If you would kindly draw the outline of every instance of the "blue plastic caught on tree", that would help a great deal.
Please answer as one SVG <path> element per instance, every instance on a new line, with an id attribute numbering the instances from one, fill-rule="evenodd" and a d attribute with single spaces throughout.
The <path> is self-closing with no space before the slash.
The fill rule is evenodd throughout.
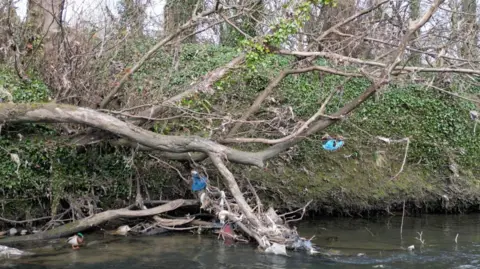
<path id="1" fill-rule="evenodd" d="M 192 173 L 192 188 L 191 186 L 192 191 L 200 191 L 206 188 L 207 182 L 206 183 L 207 178 L 205 177 L 201 177 L 198 173 L 197 171 L 193 170 Z"/>
<path id="2" fill-rule="evenodd" d="M 335 139 L 329 136 L 330 135 L 324 135 L 326 136 L 322 137 L 322 146 L 325 150 L 330 151 L 335 151 L 341 148 L 344 144 L 344 142 L 343 137 L 339 136 Z"/>

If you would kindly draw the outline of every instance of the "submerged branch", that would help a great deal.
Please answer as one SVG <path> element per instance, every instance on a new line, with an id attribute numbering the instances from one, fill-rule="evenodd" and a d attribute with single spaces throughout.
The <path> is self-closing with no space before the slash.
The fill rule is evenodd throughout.
<path id="1" fill-rule="evenodd" d="M 143 210 L 132 210 L 126 209 L 108 210 L 80 220 L 78 220 L 51 230 L 34 234 L 22 236 L 10 237 L 0 239 L 0 243 L 16 242 L 23 241 L 41 240 L 57 238 L 69 236 L 75 233 L 84 231 L 92 227 L 97 226 L 109 221 L 120 218 L 130 218 L 151 216 L 174 210 L 184 205 L 185 201 L 182 199 L 178 199 L 159 206 Z"/>

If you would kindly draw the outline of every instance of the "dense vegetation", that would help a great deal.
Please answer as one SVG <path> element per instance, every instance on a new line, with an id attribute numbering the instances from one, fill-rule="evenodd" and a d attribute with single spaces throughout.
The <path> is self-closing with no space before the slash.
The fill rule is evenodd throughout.
<path id="1" fill-rule="evenodd" d="M 319 134 L 270 162 L 266 170 L 239 167 L 235 169 L 237 173 L 249 178 L 262 190 L 259 194 L 277 207 L 298 206 L 314 197 L 313 210 L 351 214 L 368 210 L 388 210 L 397 206 L 405 199 L 425 209 L 436 210 L 464 210 L 478 202 L 478 176 L 477 165 L 480 154 L 479 132 L 473 133 L 473 123 L 467 113 L 474 108 L 473 103 L 418 85 L 406 83 L 392 85 L 380 95 L 378 101 L 371 99 L 345 121 L 327 130 L 328 134 L 340 134 L 347 138 L 346 146 L 337 152 L 330 153 L 322 149 Z M 3 192 L 2 207 L 4 217 L 19 218 L 41 216 L 47 212 L 54 215 L 65 200 L 69 203 L 91 203 L 101 208 L 124 207 L 135 195 L 133 178 L 141 178 L 152 199 L 188 195 L 187 184 L 177 187 L 178 175 L 166 166 L 156 164 L 144 153 L 139 152 L 134 161 L 128 158 L 130 151 L 104 143 L 80 148 L 69 145 L 67 140 L 51 140 L 51 136 L 60 130 L 56 126 L 40 124 L 23 124 L 2 127 L 0 163 L 0 182 Z M 213 69 L 230 61 L 238 53 L 234 48 L 191 44 L 182 47 L 178 70 L 169 74 L 154 71 L 171 63 L 171 54 L 161 52 L 127 83 L 141 94 L 148 85 L 149 92 L 162 91 L 171 94 Z M 256 66 L 256 72 L 249 68 L 233 72 L 215 84 L 217 90 L 214 95 L 200 94 L 182 101 L 181 107 L 200 113 L 228 111 L 234 116 L 248 107 L 273 76 L 289 63 L 290 57 L 270 56 Z M 331 90 L 343 85 L 343 94 L 335 96 L 327 110 L 334 111 L 357 95 L 370 83 L 364 79 L 346 79 L 333 75 L 302 74 L 286 78 L 272 96 L 276 106 L 291 106 L 296 117 L 307 119 Z M 36 78 L 29 83 L 21 82 L 12 69 L 2 68 L 0 75 L 0 86 L 12 93 L 14 102 L 46 101 L 52 97 L 47 86 Z M 208 135 L 207 122 L 193 119 L 175 119 L 152 126 L 152 130 L 159 133 Z M 375 136 L 397 138 L 410 137 L 411 141 L 405 170 L 395 181 L 389 180 L 398 171 L 402 162 L 405 144 L 386 145 Z M 454 162 L 459 166 L 460 178 L 454 179 L 449 167 Z M 258 119 L 266 119 L 270 116 L 267 105 L 258 115 Z M 12 153 L 18 154 L 21 164 L 19 168 L 11 157 Z M 449 205 L 443 208 L 443 195 L 449 196 Z M 25 215 L 19 214 L 18 208 L 27 208 Z M 480 90 L 471 88 L 472 96 Z M 318 64 L 327 64 L 325 60 L 319 60 Z M 139 46 L 140 51 L 148 48 Z M 146 87 L 144 81 L 151 81 Z"/>

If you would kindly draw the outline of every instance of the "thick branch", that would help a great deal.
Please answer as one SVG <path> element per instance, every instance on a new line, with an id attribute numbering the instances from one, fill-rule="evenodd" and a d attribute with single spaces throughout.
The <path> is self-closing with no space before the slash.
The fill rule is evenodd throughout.
<path id="1" fill-rule="evenodd" d="M 424 16 L 415 24 L 409 27 L 409 30 L 402 40 L 402 43 L 397 51 L 397 57 L 394 58 L 390 64 L 382 64 L 384 71 L 381 78 L 375 81 L 359 96 L 347 104 L 335 113 L 331 115 L 331 118 L 324 118 L 316 122 L 305 134 L 305 135 L 273 146 L 262 152 L 262 158 L 266 160 L 275 156 L 293 146 L 304 139 L 306 137 L 324 129 L 336 122 L 333 118 L 344 117 L 368 99 L 379 89 L 384 85 L 389 83 L 389 75 L 388 71 L 390 70 L 398 64 L 398 60 L 403 54 L 405 50 L 405 44 L 409 41 L 412 34 L 428 21 L 436 10 L 443 0 L 436 0 Z"/>
<path id="2" fill-rule="evenodd" d="M 9 237 L 0 240 L 1 243 L 38 240 L 50 239 L 68 236 L 88 229 L 94 226 L 98 226 L 105 222 L 120 218 L 130 218 L 150 216 L 155 215 L 174 210 L 184 205 L 185 201 L 181 199 L 178 199 L 156 207 L 144 210 L 132 211 L 134 210 L 124 209 L 110 210 L 79 220 L 73 222 L 48 231 L 19 237 Z"/>
<path id="3" fill-rule="evenodd" d="M 243 195 L 232 173 L 228 169 L 225 165 L 220 155 L 216 153 L 210 153 L 209 156 L 215 166 L 223 177 L 231 193 L 238 205 L 240 210 L 244 214 L 247 219 L 255 228 L 260 229 L 262 225 L 259 219 L 255 215 L 252 208 L 248 204 Z M 261 247 L 265 247 L 263 241 L 257 236 L 253 235 Z M 247 233 L 251 234 L 251 232 L 248 232 L 249 229 L 244 228 Z"/>
<path id="4" fill-rule="evenodd" d="M 0 122 L 41 122 L 74 123 L 83 124 L 119 135 L 143 145 L 157 150 L 175 153 L 200 152 L 207 153 L 215 153 L 224 154 L 231 161 L 238 163 L 254 165 L 262 167 L 264 162 L 258 154 L 239 151 L 216 143 L 210 140 L 195 136 L 167 136 L 148 131 L 129 123 L 124 122 L 112 116 L 89 109 L 67 105 L 51 103 L 39 104 L 8 104 L 4 103 L 0 105 Z"/>
<path id="5" fill-rule="evenodd" d="M 408 43 L 417 31 L 431 18 L 438 8 L 440 4 L 446 0 L 435 0 L 427 11 L 419 20 L 415 21 L 411 21 L 409 26 L 407 32 L 403 38 L 398 48 L 397 53 L 392 63 L 385 68 L 386 76 L 389 76 L 392 72 L 398 65 L 401 61 L 402 57 L 404 54 Z"/>
<path id="6" fill-rule="evenodd" d="M 233 59 L 227 64 L 211 71 L 207 74 L 198 82 L 190 86 L 185 90 L 179 94 L 170 98 L 158 105 L 154 106 L 139 113 L 138 116 L 145 117 L 150 117 L 150 118 L 158 116 L 166 110 L 165 106 L 170 104 L 174 104 L 191 95 L 197 92 L 212 92 L 212 85 L 217 81 L 225 76 L 231 69 L 240 64 L 244 61 L 245 55 L 243 54 Z M 139 125 L 145 122 L 145 119 L 137 119 L 131 123 Z"/>
<path id="7" fill-rule="evenodd" d="M 356 58 L 330 52 L 311 52 L 297 51 L 279 50 L 275 53 L 286 55 L 292 55 L 305 57 L 312 56 L 316 56 L 323 57 L 329 59 L 341 61 L 348 62 L 361 65 L 373 66 L 378 67 L 387 67 L 387 64 L 379 62 L 373 61 L 363 60 Z M 480 75 L 480 70 L 473 69 L 459 68 L 441 68 L 443 67 L 435 68 L 412 66 L 403 66 L 394 68 L 392 73 L 399 73 L 402 71 L 414 72 L 425 73 L 444 73 L 442 72 L 450 73 L 473 74 Z"/>

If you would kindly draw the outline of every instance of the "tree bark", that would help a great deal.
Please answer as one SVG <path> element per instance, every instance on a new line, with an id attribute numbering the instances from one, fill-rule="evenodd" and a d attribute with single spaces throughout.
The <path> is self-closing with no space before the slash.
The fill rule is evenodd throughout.
<path id="1" fill-rule="evenodd" d="M 179 153 L 196 152 L 225 154 L 228 160 L 233 162 L 258 166 L 263 167 L 262 154 L 239 151 L 216 143 L 210 140 L 195 136 L 174 136 L 160 135 L 156 133 L 148 131 L 132 124 L 122 121 L 114 117 L 91 109 L 62 104 L 50 103 L 41 103 L 19 104 L 2 103 L 0 106 L 0 122 L 33 122 L 72 123 L 83 124 L 116 134 L 137 142 L 142 145 L 158 150 L 174 153 Z"/>
<path id="2" fill-rule="evenodd" d="M 168 35 L 174 33 L 179 26 L 183 24 L 189 20 L 196 6 L 197 0 L 167 0 L 164 9 L 164 32 Z M 195 35 L 187 40 L 190 42 L 195 42 Z"/>
<path id="3" fill-rule="evenodd" d="M 54 42 L 57 36 L 61 31 L 61 24 L 64 6 L 63 0 L 29 0 L 28 3 L 27 24 L 31 27 L 32 34 L 37 35 L 37 39 L 43 39 L 43 42 L 45 50 L 45 55 L 48 55 L 54 51 Z"/>
<path id="4" fill-rule="evenodd" d="M 414 21 L 418 19 L 420 16 L 420 7 L 421 1 L 419 0 L 413 0 L 411 1 L 410 2 L 410 20 Z M 414 52 L 412 52 L 411 60 L 410 61 L 412 65 L 420 65 L 421 61 L 421 54 Z M 414 40 L 411 46 L 415 49 L 417 49 L 417 42 Z M 416 39 L 420 36 L 420 32 L 415 32 L 414 34 L 414 38 Z"/>
<path id="5" fill-rule="evenodd" d="M 461 48 L 460 54 L 463 58 L 468 59 L 473 59 L 476 55 L 478 39 L 478 28 L 476 18 L 477 20 L 477 4 L 476 0 L 461 0 L 461 7 L 462 15 L 464 19 L 464 24 L 460 26 L 464 29 L 461 30 L 465 33 L 465 40 Z"/>

